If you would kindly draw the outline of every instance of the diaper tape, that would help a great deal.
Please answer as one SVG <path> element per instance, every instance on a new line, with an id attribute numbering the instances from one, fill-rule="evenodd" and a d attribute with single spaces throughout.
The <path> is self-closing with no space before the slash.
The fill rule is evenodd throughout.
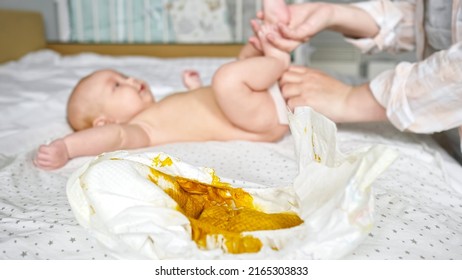
<path id="1" fill-rule="evenodd" d="M 276 110 L 280 124 L 284 124 L 285 125 L 289 124 L 289 121 L 287 113 L 288 109 L 285 101 L 282 95 L 281 91 L 277 82 L 271 86 L 268 90 L 275 104 Z"/>

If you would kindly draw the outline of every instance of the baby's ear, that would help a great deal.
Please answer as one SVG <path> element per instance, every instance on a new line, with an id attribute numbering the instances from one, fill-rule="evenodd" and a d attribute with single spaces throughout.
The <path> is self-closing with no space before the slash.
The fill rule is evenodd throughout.
<path id="1" fill-rule="evenodd" d="M 99 116 L 93 120 L 92 126 L 94 127 L 107 125 L 108 124 L 113 122 L 106 117 L 104 116 Z"/>

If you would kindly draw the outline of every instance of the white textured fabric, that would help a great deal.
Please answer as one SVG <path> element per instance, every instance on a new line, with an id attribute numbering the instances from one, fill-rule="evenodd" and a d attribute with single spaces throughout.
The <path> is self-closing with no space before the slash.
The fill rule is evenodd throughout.
<path id="1" fill-rule="evenodd" d="M 48 172 L 37 169 L 32 165 L 31 159 L 36 148 L 40 144 L 69 133 L 70 129 L 65 120 L 65 104 L 72 88 L 79 78 L 99 68 L 115 68 L 124 73 L 143 78 L 152 85 L 156 96 L 160 98 L 168 94 L 168 89 L 177 90 L 182 89 L 181 73 L 184 68 L 197 69 L 207 85 L 218 66 L 230 60 L 222 59 L 186 58 L 182 59 L 160 59 L 140 57 L 113 57 L 90 54 L 62 57 L 52 51 L 41 51 L 30 54 L 18 61 L 0 65 L 0 192 L 0 259 L 113 259 L 110 250 L 101 246 L 90 233 L 78 224 L 67 199 L 65 188 L 69 175 L 91 158 L 85 157 L 73 160 L 61 170 Z M 462 259 L 462 167 L 456 162 L 428 136 L 401 132 L 386 123 L 368 124 L 343 124 L 338 126 L 339 149 L 346 153 L 375 144 L 384 144 L 398 151 L 400 156 L 371 186 L 375 207 L 375 223 L 364 240 L 346 259 Z M 242 141 L 192 143 L 180 143 L 149 148 L 142 151 L 167 153 L 195 166 L 206 166 L 214 168 L 219 176 L 274 187 L 291 185 L 298 172 L 298 166 L 294 148 L 294 137 L 288 135 L 278 143 L 254 143 Z"/>
<path id="2" fill-rule="evenodd" d="M 375 97 L 381 105 L 386 108 L 388 118 L 398 129 L 421 133 L 430 133 L 443 131 L 462 126 L 462 42 L 458 41 L 462 36 L 461 21 L 462 6 L 459 0 L 454 0 L 452 4 L 452 14 L 448 3 L 438 2 L 425 2 L 421 0 L 392 2 L 388 0 L 381 0 L 354 4 L 369 13 L 374 17 L 380 28 L 379 34 L 374 38 L 355 40 L 347 40 L 366 52 L 374 52 L 385 50 L 393 52 L 417 48 L 417 53 L 423 60 L 416 63 L 400 62 L 395 69 L 384 72 L 371 81 L 370 86 Z M 434 50 L 447 44 L 448 49 Z M 435 52 L 424 59 L 423 55 L 428 55 Z M 448 45 L 452 40 L 453 46 Z"/>

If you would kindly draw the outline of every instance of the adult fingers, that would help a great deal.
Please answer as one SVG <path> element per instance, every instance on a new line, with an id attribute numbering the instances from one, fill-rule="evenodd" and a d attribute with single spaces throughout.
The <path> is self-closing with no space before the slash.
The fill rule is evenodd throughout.
<path id="1" fill-rule="evenodd" d="M 278 25 L 280 32 L 282 36 L 287 38 L 299 41 L 307 41 L 311 39 L 315 35 L 319 32 L 323 30 L 327 27 L 327 22 L 329 19 L 330 14 L 327 12 L 325 12 L 329 10 L 323 9 L 322 11 L 318 9 L 314 9 L 309 12 L 304 14 L 296 20 L 292 21 L 289 25 L 280 24 Z"/>
<path id="2" fill-rule="evenodd" d="M 281 84 L 290 83 L 297 83 L 310 82 L 318 76 L 319 76 L 320 71 L 315 69 L 310 68 L 303 66 L 291 65 L 286 72 L 285 71 L 281 77 L 280 82 Z"/>
<path id="3" fill-rule="evenodd" d="M 287 84 L 281 87 L 282 96 L 286 99 L 290 99 L 289 100 L 294 97 L 299 96 L 302 94 L 302 89 L 299 83 L 290 83 L 292 84 Z"/>
<path id="4" fill-rule="evenodd" d="M 282 24 L 278 24 L 278 28 L 282 36 L 283 37 L 287 39 L 293 40 L 301 42 L 305 42 L 309 40 L 310 38 L 311 32 L 308 34 L 304 34 L 308 32 L 306 32 L 306 28 L 303 28 L 303 25 L 300 26 L 295 28 L 291 28 L 286 25 Z"/>
<path id="5" fill-rule="evenodd" d="M 295 72 L 289 70 L 284 73 L 283 74 L 280 79 L 279 81 L 280 85 L 290 84 L 297 83 L 301 83 L 303 80 L 303 76 L 301 73 Z"/>
<path id="6" fill-rule="evenodd" d="M 304 66 L 296 65 L 293 65 L 289 66 L 288 72 L 298 73 L 303 74 L 307 72 L 308 70 L 308 68 Z"/>
<path id="7" fill-rule="evenodd" d="M 287 106 L 292 110 L 296 109 L 295 108 L 295 107 L 302 106 L 306 106 L 308 105 L 306 101 L 303 97 L 304 96 L 297 96 L 290 98 L 287 102 Z"/>
<path id="8" fill-rule="evenodd" d="M 284 38 L 280 36 L 274 36 L 274 34 L 267 34 L 266 38 L 272 45 L 279 49 L 284 51 L 289 52 L 293 51 L 295 48 L 301 44 L 301 42 Z"/>
<path id="9" fill-rule="evenodd" d="M 312 79 L 317 79 L 321 76 L 325 76 L 324 72 L 318 69 L 310 68 L 305 66 L 295 65 L 291 65 L 285 73 L 290 73 L 293 75 L 298 75 L 303 77 L 307 80 Z"/>

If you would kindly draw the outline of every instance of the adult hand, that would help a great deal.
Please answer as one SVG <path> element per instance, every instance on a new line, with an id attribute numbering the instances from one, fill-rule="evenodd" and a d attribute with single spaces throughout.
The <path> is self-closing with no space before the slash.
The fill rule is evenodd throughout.
<path id="1" fill-rule="evenodd" d="M 43 169 L 50 170 L 59 168 L 65 165 L 68 161 L 69 157 L 66 145 L 63 139 L 57 139 L 52 142 L 48 145 L 41 145 L 38 150 L 36 155 L 33 161 L 36 166 Z"/>
<path id="2" fill-rule="evenodd" d="M 281 23 L 278 24 L 278 29 L 282 36 L 267 36 L 267 39 L 278 48 L 289 52 L 302 43 L 308 41 L 319 32 L 330 27 L 333 23 L 333 19 L 335 4 L 325 3 L 305 3 L 301 4 L 294 4 L 288 6 L 290 17 L 290 21 L 288 25 Z M 264 20 L 264 13 L 260 12 L 256 14 L 259 19 Z"/>
<path id="3" fill-rule="evenodd" d="M 268 36 L 268 41 L 280 49 L 287 51 L 291 51 L 300 44 L 308 41 L 319 32 L 327 29 L 338 32 L 348 37 L 357 38 L 371 38 L 377 35 L 379 31 L 379 27 L 372 16 L 362 9 L 349 4 L 335 4 L 318 2 L 320 3 L 306 3 L 289 5 L 288 8 L 290 16 L 289 24 L 278 23 L 278 29 L 281 36 Z M 261 13 L 256 14 L 260 19 L 265 16 Z"/>
<path id="4" fill-rule="evenodd" d="M 287 101 L 289 108 L 293 109 L 298 106 L 309 106 L 328 117 L 335 122 L 341 122 L 346 108 L 346 100 L 349 93 L 352 89 L 352 86 L 347 85 L 337 80 L 318 70 L 308 68 L 300 66 L 291 66 L 283 75 L 280 80 L 280 84 L 283 96 Z"/>
<path id="5" fill-rule="evenodd" d="M 277 25 L 273 25 L 275 30 L 266 34 L 264 37 L 276 47 L 284 51 L 289 52 L 293 51 L 297 47 L 303 42 L 282 37 L 282 34 L 280 34 L 279 28 Z M 254 35 L 249 38 L 249 42 L 257 49 L 262 51 L 262 47 L 259 38 L 259 34 L 262 30 L 261 25 L 256 19 L 251 20 L 251 25 Z M 263 18 L 262 13 L 257 13 L 257 17 Z"/>
<path id="6" fill-rule="evenodd" d="M 321 71 L 300 66 L 291 66 L 283 75 L 280 81 L 281 90 L 284 97 L 287 101 L 289 108 L 293 109 L 298 106 L 309 106 L 337 123 L 344 122 L 379 121 L 386 120 L 386 114 L 385 110 L 375 99 L 370 89 L 368 84 L 353 87 L 335 79 Z"/>

